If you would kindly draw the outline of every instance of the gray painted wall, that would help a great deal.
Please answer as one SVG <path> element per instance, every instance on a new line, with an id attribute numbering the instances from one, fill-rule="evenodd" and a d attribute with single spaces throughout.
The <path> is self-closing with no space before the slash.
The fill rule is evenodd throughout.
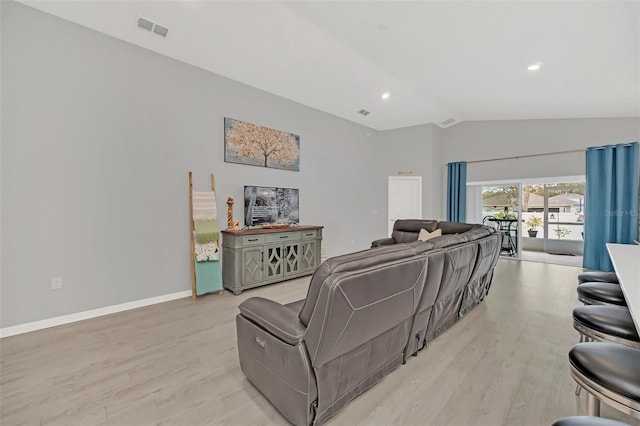
<path id="1" fill-rule="evenodd" d="M 385 236 L 386 227 L 376 212 L 386 212 L 386 200 L 371 184 L 379 179 L 375 131 L 227 79 L 12 2 L 2 2 L 2 96 L 1 229 L 1 328 L 14 325 L 190 289 L 188 190 L 188 170 L 195 173 L 196 189 L 207 190 L 209 172 L 216 172 L 218 208 L 225 213 L 227 196 L 236 197 L 235 218 L 242 220 L 242 191 L 245 184 L 300 188 L 301 223 L 325 225 L 323 245 L 331 256 L 369 247 L 371 240 Z M 223 162 L 223 118 L 227 116 L 287 131 L 301 135 L 301 172 L 292 172 Z M 51 277 L 63 277 L 63 290 L 50 290 Z"/>
<path id="2" fill-rule="evenodd" d="M 572 119 L 493 121 L 464 122 L 447 129 L 443 134 L 443 163 L 454 161 L 466 161 L 573 150 L 583 150 L 588 147 L 636 141 L 640 140 L 640 118 L 626 118 Z M 467 178 L 469 182 L 532 178 L 585 175 L 585 152 L 576 153 L 469 164 Z"/>
<path id="3" fill-rule="evenodd" d="M 380 161 L 378 168 L 382 172 L 376 187 L 385 188 L 385 199 L 388 194 L 388 176 L 395 176 L 401 171 L 412 171 L 414 176 L 422 176 L 423 196 L 423 204 L 422 209 L 423 217 L 444 220 L 440 203 L 442 196 L 442 144 L 440 139 L 442 135 L 442 130 L 433 124 L 416 126 L 379 132 L 378 157 Z M 384 217 L 385 228 L 388 219 L 388 211 L 385 203 L 385 209 L 381 212 Z"/>

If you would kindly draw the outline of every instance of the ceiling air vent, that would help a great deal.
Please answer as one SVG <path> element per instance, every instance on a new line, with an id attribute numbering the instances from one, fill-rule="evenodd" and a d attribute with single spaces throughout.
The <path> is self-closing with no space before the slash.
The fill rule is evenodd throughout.
<path id="1" fill-rule="evenodd" d="M 142 29 L 152 32 L 160 36 L 165 37 L 167 36 L 169 29 L 152 21 L 142 17 L 138 17 L 137 22 L 137 26 Z"/>
<path id="2" fill-rule="evenodd" d="M 448 126 L 456 122 L 457 121 L 453 118 L 449 118 L 449 119 L 442 121 L 441 124 L 443 126 Z"/>
<path id="3" fill-rule="evenodd" d="M 156 24 L 153 29 L 153 33 L 157 34 L 163 37 L 166 37 L 168 33 L 168 28 L 164 27 L 160 25 Z"/>
<path id="4" fill-rule="evenodd" d="M 358 111 L 358 113 L 364 116 L 366 116 L 370 114 L 370 112 L 364 109 L 362 109 Z"/>
<path id="5" fill-rule="evenodd" d="M 154 24 L 153 22 L 141 17 L 138 17 L 137 24 L 138 27 L 144 29 L 148 31 L 152 31 Z"/>

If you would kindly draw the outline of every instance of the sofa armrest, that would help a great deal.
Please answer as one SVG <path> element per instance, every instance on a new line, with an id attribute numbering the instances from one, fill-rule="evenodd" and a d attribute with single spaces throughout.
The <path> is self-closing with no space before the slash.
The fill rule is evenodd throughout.
<path id="1" fill-rule="evenodd" d="M 393 238 L 382 238 L 384 239 L 380 239 L 372 241 L 371 248 L 378 247 L 385 245 L 391 245 L 396 243 L 395 239 Z"/>
<path id="2" fill-rule="evenodd" d="M 298 313 L 289 308 L 274 301 L 260 297 L 253 297 L 246 300 L 239 305 L 241 315 L 250 320 L 270 333 L 281 340 L 291 345 L 295 345 L 301 341 L 307 328 L 299 320 Z"/>
<path id="3" fill-rule="evenodd" d="M 298 314 L 300 313 L 306 301 L 306 299 L 302 299 L 295 302 L 293 302 L 283 305 L 286 307 L 292 310 Z"/>

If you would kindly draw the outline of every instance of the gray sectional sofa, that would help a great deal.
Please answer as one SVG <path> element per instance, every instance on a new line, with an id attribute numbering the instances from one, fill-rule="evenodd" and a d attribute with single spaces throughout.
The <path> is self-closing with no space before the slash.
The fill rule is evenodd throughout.
<path id="1" fill-rule="evenodd" d="M 500 236 L 491 228 L 478 225 L 421 220 L 397 221 L 391 238 L 375 241 L 371 249 L 328 259 L 313 273 L 306 299 L 286 305 L 258 297 L 248 299 L 239 305 L 240 312 L 236 318 L 238 349 L 241 368 L 245 375 L 290 422 L 296 425 L 318 425 L 326 421 L 351 400 L 363 392 L 424 347 L 485 297 L 489 289 L 500 249 Z M 421 228 L 429 230 L 442 229 L 443 235 L 424 242 L 416 240 Z"/>

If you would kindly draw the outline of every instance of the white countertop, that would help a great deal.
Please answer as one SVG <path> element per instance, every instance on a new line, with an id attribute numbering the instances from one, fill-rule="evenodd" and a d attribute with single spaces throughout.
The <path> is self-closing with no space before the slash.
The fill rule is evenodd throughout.
<path id="1" fill-rule="evenodd" d="M 640 245 L 621 244 L 607 243 L 606 245 L 630 311 L 637 330 L 640 334 Z"/>

